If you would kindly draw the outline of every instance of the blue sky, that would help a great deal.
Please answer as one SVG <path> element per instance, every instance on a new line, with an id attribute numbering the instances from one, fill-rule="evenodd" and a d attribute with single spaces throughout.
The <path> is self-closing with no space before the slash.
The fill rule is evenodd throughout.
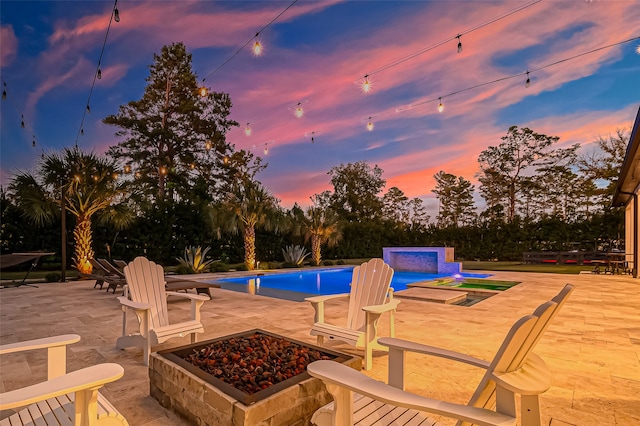
<path id="1" fill-rule="evenodd" d="M 526 89 L 524 75 L 465 91 L 473 86 L 536 69 L 608 45 L 640 36 L 640 2 L 636 1 L 340 1 L 298 1 L 259 34 L 265 50 L 259 58 L 251 55 L 250 44 L 212 75 L 208 76 L 254 35 L 290 5 L 293 1 L 117 1 L 121 21 L 112 23 L 102 59 L 102 80 L 97 80 L 90 100 L 91 114 L 84 113 L 114 2 L 96 1 L 1 1 L 0 72 L 9 97 L 1 102 L 0 179 L 4 187 L 17 169 L 30 169 L 41 153 L 75 145 L 101 153 L 116 142 L 115 128 L 102 124 L 103 117 L 117 112 L 119 105 L 141 98 L 154 52 L 173 42 L 184 42 L 193 57 L 193 69 L 209 88 L 229 93 L 233 103 L 231 117 L 243 125 L 228 134 L 229 142 L 264 157 L 270 166 L 258 177 L 286 206 L 309 204 L 309 196 L 330 188 L 327 172 L 331 167 L 361 160 L 382 167 L 388 187 L 397 186 L 410 197 L 422 197 L 433 215 L 437 211 L 433 175 L 440 170 L 462 176 L 476 184 L 477 158 L 481 151 L 498 143 L 511 125 L 531 128 L 536 132 L 559 136 L 561 145 L 582 144 L 585 151 L 594 149 L 593 140 L 631 126 L 640 104 L 640 40 L 633 41 L 576 58 L 530 73 L 531 85 Z M 364 95 L 358 81 L 371 73 L 372 91 Z M 298 120 L 291 107 L 302 101 L 306 114 Z M 456 35 L 462 33 L 463 51 L 458 54 Z M 250 122 L 253 133 L 248 138 L 242 129 Z M 446 109 L 436 111 L 440 96 Z M 371 116 L 375 129 L 365 128 Z M 78 135 L 84 115 L 84 135 Z"/>

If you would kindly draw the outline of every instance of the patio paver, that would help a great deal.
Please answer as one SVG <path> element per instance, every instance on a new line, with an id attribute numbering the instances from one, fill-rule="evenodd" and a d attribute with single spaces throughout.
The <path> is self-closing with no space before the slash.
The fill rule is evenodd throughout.
<path id="1" fill-rule="evenodd" d="M 540 397 L 544 424 L 556 426 L 583 425 L 640 425 L 640 281 L 627 276 L 571 275 L 495 272 L 494 279 L 522 281 L 519 285 L 473 306 L 467 307 L 409 299 L 402 299 L 396 318 L 397 337 L 453 349 L 489 360 L 513 322 L 556 294 L 567 281 L 574 284 L 576 289 L 537 347 L 536 353 L 543 357 L 554 373 L 552 388 Z M 186 424 L 150 397 L 148 374 L 139 349 L 116 350 L 115 343 L 121 329 L 122 314 L 115 295 L 93 288 L 93 281 L 41 284 L 39 288 L 27 287 L 0 289 L 0 343 L 6 343 L 58 334 L 77 333 L 83 337 L 80 342 L 68 348 L 68 369 L 73 370 L 99 362 L 117 362 L 125 368 L 125 377 L 106 386 L 105 394 L 133 426 L 177 426 Z M 260 328 L 312 343 L 316 341 L 309 333 L 314 311 L 308 303 L 282 300 L 212 288 L 213 300 L 205 303 L 201 313 L 206 332 L 200 341 L 254 328 Z M 410 391 L 463 403 L 469 398 L 481 375 L 471 367 L 452 365 L 448 362 L 410 355 L 407 387 Z M 43 364 L 45 352 L 0 356 L 0 389 L 9 390 L 43 380 L 46 374 Z M 386 381 L 387 356 L 381 352 L 374 354 L 374 368 L 365 374 Z M 177 318 L 189 318 L 189 303 L 172 299 L 169 310 Z M 338 320 L 346 304 L 340 301 L 328 304 L 326 315 L 329 320 Z M 158 347 L 164 349 L 190 343 L 186 338 L 172 340 Z M 335 345 L 334 349 L 352 353 L 359 353 L 346 345 Z M 381 335 L 386 335 L 388 325 L 384 316 L 381 322 Z"/>

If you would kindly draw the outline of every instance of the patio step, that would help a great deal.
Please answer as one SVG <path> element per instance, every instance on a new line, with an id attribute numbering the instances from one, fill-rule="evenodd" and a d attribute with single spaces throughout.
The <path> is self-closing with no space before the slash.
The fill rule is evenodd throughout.
<path id="1" fill-rule="evenodd" d="M 394 296 L 397 297 L 438 303 L 451 304 L 466 300 L 467 296 L 467 292 L 463 291 L 456 291 L 444 290 L 429 288 L 412 287 L 405 290 L 394 292 Z"/>

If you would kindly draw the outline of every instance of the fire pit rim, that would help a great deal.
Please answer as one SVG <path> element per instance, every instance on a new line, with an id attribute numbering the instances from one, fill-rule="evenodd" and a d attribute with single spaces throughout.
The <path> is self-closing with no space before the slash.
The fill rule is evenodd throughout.
<path id="1" fill-rule="evenodd" d="M 285 339 L 293 343 L 313 349 L 334 357 L 336 357 L 331 360 L 342 363 L 352 358 L 350 355 L 331 350 L 274 333 L 261 329 L 252 329 L 216 338 L 206 340 L 175 348 L 158 351 L 157 354 L 174 363 L 233 398 L 247 406 L 263 400 L 272 395 L 291 386 L 312 378 L 307 371 L 305 366 L 305 371 L 295 376 L 256 392 L 252 394 L 248 394 L 199 368 L 181 357 L 181 355 L 189 354 L 193 349 L 205 346 L 219 341 L 242 337 L 248 337 L 257 333 L 267 335 L 272 337 Z"/>

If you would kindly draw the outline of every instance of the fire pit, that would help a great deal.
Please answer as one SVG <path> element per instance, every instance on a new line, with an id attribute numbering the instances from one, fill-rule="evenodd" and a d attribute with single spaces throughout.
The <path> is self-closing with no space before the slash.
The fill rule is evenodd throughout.
<path id="1" fill-rule="evenodd" d="M 150 365 L 151 395 L 162 404 L 195 425 L 283 425 L 308 424 L 311 416 L 316 409 L 329 402 L 331 398 L 318 379 L 311 378 L 306 371 L 306 364 L 319 359 L 330 359 L 360 369 L 361 359 L 257 329 L 152 354 Z"/>

